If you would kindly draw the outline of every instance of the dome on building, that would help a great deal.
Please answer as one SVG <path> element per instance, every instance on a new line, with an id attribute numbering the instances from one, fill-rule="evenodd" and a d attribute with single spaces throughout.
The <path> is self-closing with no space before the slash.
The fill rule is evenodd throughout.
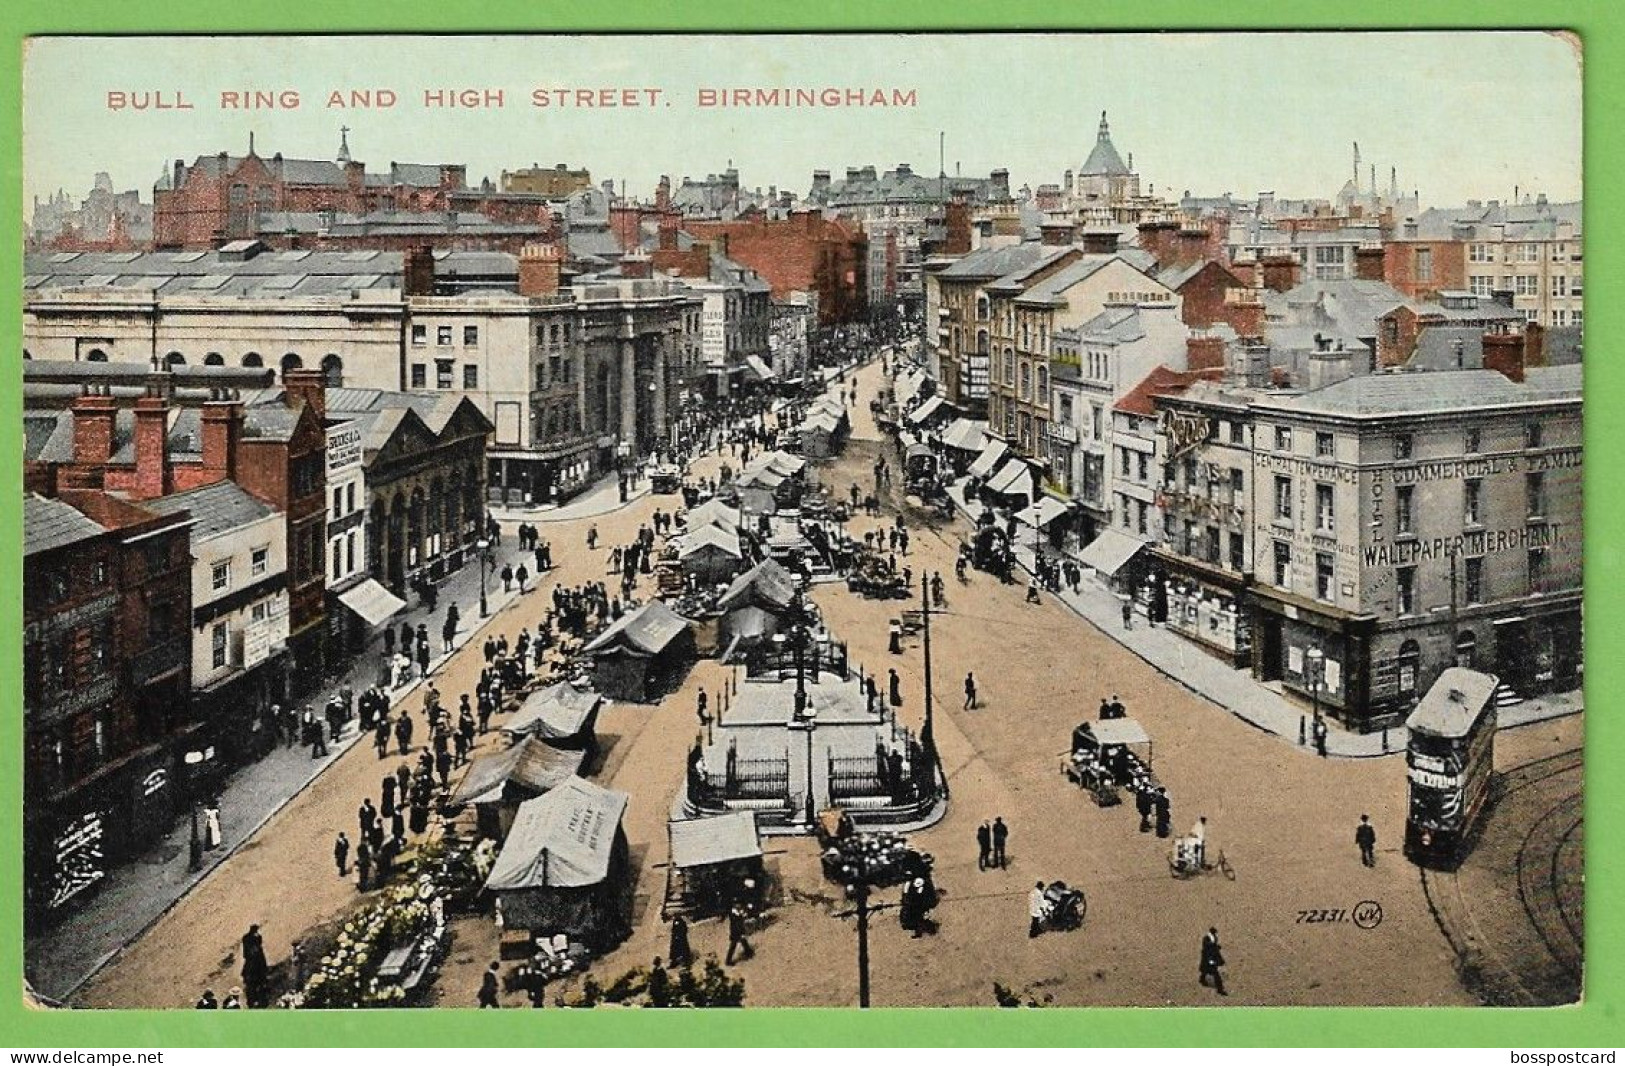
<path id="1" fill-rule="evenodd" d="M 1125 176 L 1131 173 L 1111 141 L 1106 112 L 1103 111 L 1098 129 L 1097 142 L 1081 169 L 1081 176 Z"/>

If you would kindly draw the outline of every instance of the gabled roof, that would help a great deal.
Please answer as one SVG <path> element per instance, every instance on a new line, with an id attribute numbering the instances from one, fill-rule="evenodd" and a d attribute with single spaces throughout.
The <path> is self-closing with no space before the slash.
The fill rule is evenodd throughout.
<path id="1" fill-rule="evenodd" d="M 635 653 L 650 655 L 660 652 L 688 627 L 689 623 L 660 600 L 653 600 L 637 611 L 623 616 L 585 647 L 584 651 L 591 653 L 622 646 Z"/>
<path id="2" fill-rule="evenodd" d="M 794 597 L 796 582 L 791 573 L 775 560 L 768 558 L 735 579 L 718 601 L 719 609 L 727 611 L 742 603 L 765 604 L 782 609 L 790 604 Z"/>
<path id="3" fill-rule="evenodd" d="M 1515 383 L 1497 371 L 1484 369 L 1378 373 L 1355 376 L 1317 390 L 1279 399 L 1261 397 L 1254 406 L 1282 411 L 1351 416 L 1395 416 L 1471 410 L 1560 399 L 1580 400 L 1578 367 L 1545 368 L 1568 375 L 1537 375 L 1535 382 Z"/>
<path id="4" fill-rule="evenodd" d="M 573 776 L 544 795 L 521 805 L 486 882 L 486 889 L 500 892 L 526 889 L 591 887 L 606 879 L 629 796 Z"/>
<path id="5" fill-rule="evenodd" d="M 715 525 L 705 525 L 683 535 L 679 557 L 684 559 L 706 549 L 719 550 L 736 558 L 742 556 L 737 533 Z"/>
<path id="6" fill-rule="evenodd" d="M 996 279 L 1031 266 L 1063 250 L 1031 242 L 1023 242 L 1003 246 L 979 249 L 959 259 L 939 273 L 939 277 L 954 280 Z"/>
<path id="7" fill-rule="evenodd" d="M 1065 302 L 1065 293 L 1074 286 L 1084 281 L 1114 261 L 1121 261 L 1146 276 L 1148 281 L 1158 281 L 1146 271 L 1156 262 L 1149 254 L 1136 248 L 1110 254 L 1095 254 L 1085 255 L 1030 287 L 1016 298 L 1016 303 L 1026 305 L 1062 306 Z"/>

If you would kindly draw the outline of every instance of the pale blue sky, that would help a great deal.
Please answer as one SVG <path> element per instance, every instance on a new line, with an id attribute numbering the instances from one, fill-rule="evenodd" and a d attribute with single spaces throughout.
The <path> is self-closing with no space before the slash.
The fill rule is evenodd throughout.
<path id="1" fill-rule="evenodd" d="M 381 171 L 391 162 L 467 162 L 470 180 L 531 164 L 585 166 L 647 198 L 660 174 L 700 177 L 734 162 L 746 187 L 807 189 L 812 169 L 911 162 L 917 171 L 936 173 L 939 130 L 947 134 L 947 171 L 979 176 L 1004 165 L 1016 186 L 1056 181 L 1088 155 L 1101 109 L 1110 112 L 1115 144 L 1157 192 L 1332 197 L 1351 173 L 1350 142 L 1357 141 L 1385 190 L 1392 165 L 1404 189 L 1419 189 L 1425 205 L 1511 197 L 1514 185 L 1565 200 L 1581 195 L 1581 67 L 1571 43 L 1548 34 L 1516 33 L 678 37 L 60 38 L 31 41 L 25 67 L 25 202 L 60 186 L 81 197 L 96 170 L 108 170 L 118 188 L 146 189 L 175 158 L 245 150 L 252 129 L 260 154 L 330 159 L 346 123 L 354 157 Z M 872 86 L 916 90 L 913 109 L 705 110 L 693 104 L 701 87 Z M 617 111 L 537 110 L 529 105 L 533 87 L 661 87 L 670 106 Z M 431 87 L 503 88 L 508 105 L 500 111 L 425 111 L 420 94 Z M 226 111 L 218 103 L 221 91 L 297 89 L 303 102 L 296 111 Z M 110 112 L 104 103 L 110 90 L 181 92 L 195 110 Z M 323 106 L 329 90 L 390 87 L 402 97 L 394 110 L 346 113 Z"/>

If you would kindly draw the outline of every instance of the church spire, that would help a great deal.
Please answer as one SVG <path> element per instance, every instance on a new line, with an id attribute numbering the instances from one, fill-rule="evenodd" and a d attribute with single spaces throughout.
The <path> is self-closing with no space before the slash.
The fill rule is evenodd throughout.
<path id="1" fill-rule="evenodd" d="M 1102 112 L 1097 135 L 1097 141 L 1109 141 L 1110 137 L 1107 112 L 1103 110 Z"/>
<path id="2" fill-rule="evenodd" d="M 248 156 L 255 156 L 255 134 L 251 129 L 249 138 L 248 151 Z"/>
<path id="3" fill-rule="evenodd" d="M 348 126 L 341 126 L 341 144 L 336 159 L 337 162 L 346 164 L 352 161 L 347 141 Z"/>

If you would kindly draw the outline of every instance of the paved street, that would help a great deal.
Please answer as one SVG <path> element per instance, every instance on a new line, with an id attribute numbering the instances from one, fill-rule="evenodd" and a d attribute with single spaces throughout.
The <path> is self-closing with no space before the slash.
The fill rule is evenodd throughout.
<path id="1" fill-rule="evenodd" d="M 1028 606 L 1024 589 L 973 571 L 965 586 L 953 581 L 954 553 L 964 526 L 922 531 L 911 518 L 915 538 L 903 565 L 948 578 L 948 609 L 933 619 L 937 734 L 952 793 L 946 820 L 913 838 L 936 856 L 940 934 L 913 940 L 899 929 L 892 910 L 879 911 L 872 938 L 874 1004 L 992 1006 L 994 981 L 1039 1001 L 1085 1005 L 1219 1003 L 1195 978 L 1201 933 L 1217 925 L 1229 960 L 1227 1004 L 1470 1004 L 1476 999 L 1457 977 L 1458 953 L 1433 912 L 1417 870 L 1399 855 L 1405 804 L 1404 767 L 1398 759 L 1313 759 L 1196 693 L 1053 597 Z M 271 964 L 279 964 L 294 939 L 349 912 L 359 897 L 331 866 L 331 836 L 354 825 L 356 805 L 395 764 L 361 745 L 338 757 L 242 847 L 90 982 L 74 1001 L 93 1006 L 184 1006 L 203 988 L 236 984 L 236 942 L 249 922 L 262 922 Z M 665 954 L 667 929 L 658 916 L 667 870 L 666 817 L 683 778 L 683 753 L 694 735 L 693 699 L 700 686 L 716 693 L 724 668 L 704 660 L 660 706 L 611 705 L 598 727 L 606 752 L 596 779 L 632 795 L 625 823 L 638 880 L 634 934 L 593 971 L 603 979 Z M 752 936 L 758 955 L 738 967 L 750 1005 L 848 1005 L 857 1001 L 853 927 L 836 888 L 822 879 L 811 839 L 774 837 L 766 843 L 781 902 Z M 1153 766 L 1172 797 L 1176 834 L 1205 814 L 1210 854 L 1223 850 L 1238 876 L 1176 881 L 1168 873 L 1169 841 L 1138 832 L 1131 807 L 1099 809 L 1059 773 L 1071 728 L 1115 692 L 1154 738 Z M 923 671 L 917 641 L 896 658 L 886 653 L 886 623 L 903 605 L 859 599 L 833 583 L 814 591 L 828 624 L 868 670 L 898 668 L 906 703 L 901 719 L 917 730 L 923 717 Z M 674 497 L 643 497 L 604 513 L 544 525 L 560 565 L 549 579 L 571 584 L 601 578 L 607 546 L 626 541 L 656 507 L 673 507 Z M 482 968 L 495 956 L 495 928 L 486 918 L 454 921 L 451 956 L 436 986 L 439 1005 L 471 1006 Z M 1064 879 L 1088 892 L 1088 919 L 1078 931 L 1026 937 L 1026 892 L 1036 880 Z M 881 443 L 865 405 L 879 384 L 879 367 L 865 368 L 852 445 L 842 460 L 816 471 L 830 486 L 866 485 Z M 1576 716 L 1503 732 L 1497 762 L 1504 770 L 1578 746 L 1583 718 Z M 974 828 L 997 814 L 1012 827 L 1008 870 L 976 870 Z M 1382 904 L 1380 926 L 1299 922 L 1300 910 L 1352 908 L 1365 899 Z M 481 656 L 465 648 L 442 669 L 439 686 L 450 702 L 475 684 Z M 513 602 L 493 623 L 510 637 L 545 613 L 545 594 Z M 1352 834 L 1361 813 L 1370 813 L 1380 835 L 1376 868 L 1362 867 Z M 709 921 L 691 931 L 697 953 L 724 951 L 725 929 Z M 961 681 L 974 670 L 984 699 L 979 710 L 961 710 Z M 586 553 L 583 532 L 594 523 L 601 533 L 599 551 Z M 1484 874 L 1501 894 L 1517 894 L 1492 870 Z M 854 519 L 855 533 L 891 520 Z"/>

